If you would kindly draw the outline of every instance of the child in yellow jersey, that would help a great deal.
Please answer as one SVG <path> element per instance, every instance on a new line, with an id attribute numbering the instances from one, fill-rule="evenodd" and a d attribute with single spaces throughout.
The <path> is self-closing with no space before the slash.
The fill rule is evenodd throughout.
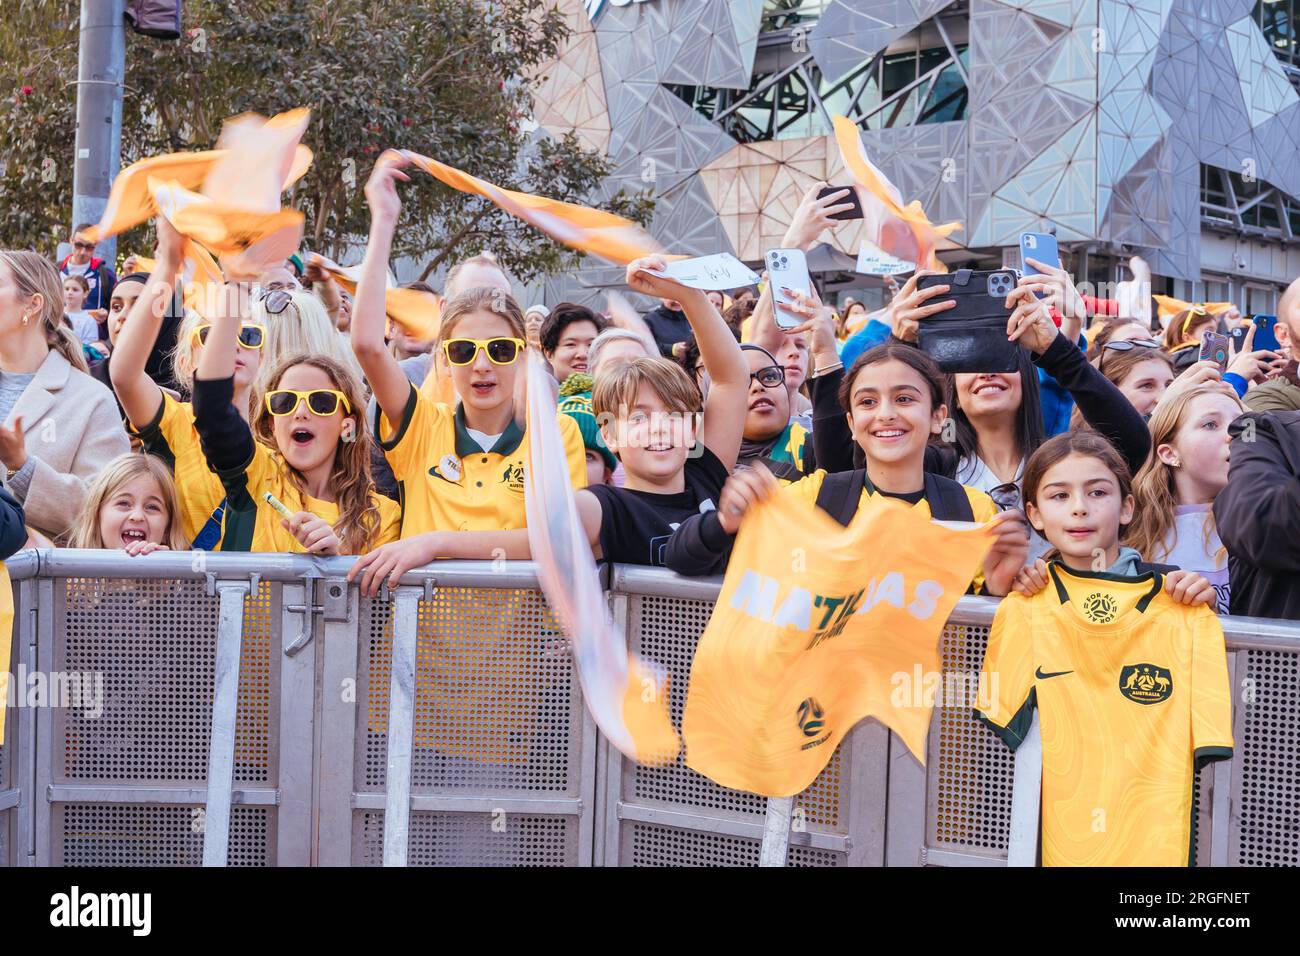
<path id="1" fill-rule="evenodd" d="M 198 550 L 211 550 L 218 546 L 225 492 L 218 477 L 210 470 L 200 447 L 191 406 L 162 390 L 145 371 L 146 361 L 158 335 L 165 304 L 171 296 L 183 261 L 183 238 L 161 217 L 155 220 L 158 236 L 156 267 L 121 328 L 108 367 L 115 394 L 146 450 L 174 470 L 183 534 Z M 247 417 L 252 387 L 261 365 L 264 327 L 248 323 L 240 332 L 235 361 L 232 402 L 239 415 Z M 177 380 L 191 386 L 195 368 L 211 326 L 191 313 L 179 331 L 174 365 Z"/>
<path id="2" fill-rule="evenodd" d="M 902 500 L 940 520 L 995 521 L 998 538 L 973 583 L 974 590 L 997 595 L 1006 594 L 1024 563 L 1029 537 L 1019 512 L 999 512 L 987 494 L 924 471 L 925 448 L 931 436 L 939 434 L 948 411 L 942 401 L 942 375 L 934 360 L 916 348 L 896 343 L 876 347 L 860 357 L 846 375 L 839 395 L 854 438 L 865 454 L 867 469 L 830 475 L 821 470 L 782 488 L 761 464 L 735 472 L 724 487 L 717 508 L 684 521 L 667 543 L 666 566 L 682 574 L 716 574 L 725 570 L 734 537 L 747 510 L 756 502 L 775 492 L 800 496 L 847 525 L 857 510 L 878 495 Z M 793 547 L 816 542 L 791 542 Z"/>
<path id="3" fill-rule="evenodd" d="M 1076 572 L 1133 575 L 1162 572 L 1167 591 L 1181 604 L 1216 603 L 1214 584 L 1200 574 L 1168 565 L 1147 563 L 1137 549 L 1120 545 L 1125 526 L 1134 521 L 1135 509 L 1131 476 L 1126 463 L 1111 443 L 1093 431 L 1066 432 L 1049 440 L 1031 456 L 1024 470 L 1024 497 L 1026 517 L 1054 549 L 1018 574 L 1014 587 L 1017 592 L 1033 596 L 1049 584 L 1048 562 L 1055 561 Z"/>
<path id="4" fill-rule="evenodd" d="M 1121 528 L 1133 518 L 1134 502 L 1127 465 L 1112 445 L 1093 431 L 1054 436 L 1033 454 L 1024 469 L 1024 502 L 1029 519 L 1055 549 L 1049 562 L 1021 572 L 1014 593 L 1001 603 L 991 631 L 979 686 L 993 688 L 991 700 L 981 702 L 975 713 L 1014 750 L 1026 738 L 1035 708 L 1040 714 L 1043 762 L 1042 857 L 1044 865 L 1187 866 L 1194 848 L 1192 793 L 1196 762 L 1230 756 L 1233 743 L 1231 697 L 1222 629 L 1214 613 L 1215 587 L 1201 575 L 1143 562 L 1136 549 L 1120 546 Z"/>
<path id="5" fill-rule="evenodd" d="M 148 554 L 158 550 L 186 550 L 188 546 L 181 527 L 181 517 L 173 475 L 160 460 L 150 455 L 130 453 L 110 461 L 96 477 L 88 489 L 86 506 L 73 530 L 69 546 L 75 548 L 120 549 L 132 556 Z"/>
<path id="6" fill-rule="evenodd" d="M 369 440 L 362 422 L 364 397 L 359 383 L 340 362 L 327 356 L 303 354 L 285 357 L 267 370 L 267 387 L 249 428 L 231 404 L 239 315 L 227 315 L 216 320 L 196 372 L 194 390 L 195 421 L 209 465 L 222 481 L 227 497 L 222 536 L 222 551 L 306 552 L 318 555 L 359 553 L 397 538 L 399 511 L 392 502 L 375 494 L 369 472 Z M 277 502 L 292 513 L 282 517 Z"/>
<path id="7" fill-rule="evenodd" d="M 434 401 L 413 386 L 383 342 L 385 277 L 394 226 L 400 206 L 394 183 L 407 178 L 399 168 L 406 161 L 387 153 L 377 165 L 365 190 L 372 214 L 372 228 L 355 300 L 350 332 L 353 348 L 373 391 L 379 411 L 375 432 L 398 484 L 401 503 L 403 544 L 419 535 L 438 532 L 511 530 L 525 528 L 524 483 L 527 460 L 522 392 L 525 333 L 522 311 L 510 296 L 499 289 L 470 288 L 444 302 L 436 351 L 447 366 L 459 402 L 454 407 Z M 557 411 L 573 485 L 580 488 L 586 483 L 585 448 L 577 424 Z M 468 556 L 490 558 L 494 548 L 490 545 Z"/>

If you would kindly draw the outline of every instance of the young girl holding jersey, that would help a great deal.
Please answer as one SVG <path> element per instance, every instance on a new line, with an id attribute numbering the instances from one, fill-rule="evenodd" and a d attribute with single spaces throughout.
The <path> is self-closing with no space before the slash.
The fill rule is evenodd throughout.
<path id="1" fill-rule="evenodd" d="M 1006 594 L 1025 559 L 1029 536 L 1018 511 L 1001 512 L 986 493 L 925 470 L 926 449 L 932 436 L 938 435 L 948 414 L 942 399 L 942 374 L 932 358 L 912 346 L 891 342 L 872 349 L 859 358 L 843 379 L 839 395 L 854 441 L 865 455 L 866 468 L 830 475 L 821 470 L 782 488 L 768 470 L 760 466 L 737 470 L 725 484 L 716 509 L 687 519 L 674 533 L 667 546 L 667 567 L 683 574 L 717 574 L 725 569 L 736 533 L 750 506 L 774 493 L 793 494 L 817 506 L 845 525 L 877 496 L 899 499 L 935 518 L 996 523 L 997 540 L 972 584 L 975 590 L 998 595 Z"/>
<path id="2" fill-rule="evenodd" d="M 1130 472 L 1122 457 L 1106 439 L 1091 431 L 1066 432 L 1046 441 L 1025 465 L 1023 489 L 1026 517 L 1054 549 L 1016 576 L 1015 590 L 1032 596 L 1049 584 L 1048 561 L 1058 561 L 1075 574 L 1133 576 L 1157 571 L 1164 574 L 1166 591 L 1184 604 L 1215 603 L 1215 589 L 1202 575 L 1168 565 L 1148 563 L 1137 549 L 1120 544 L 1124 528 L 1133 521 L 1135 506 Z"/>

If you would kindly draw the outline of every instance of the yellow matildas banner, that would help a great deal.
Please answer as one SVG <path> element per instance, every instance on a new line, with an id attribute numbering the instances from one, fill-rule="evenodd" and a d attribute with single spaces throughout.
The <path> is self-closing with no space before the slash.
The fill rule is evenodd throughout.
<path id="1" fill-rule="evenodd" d="M 687 765 L 723 786 L 773 797 L 791 796 L 807 789 L 829 761 L 841 740 L 863 717 L 874 716 L 900 736 L 923 764 L 933 701 L 919 691 L 899 694 L 899 683 L 942 671 L 938 640 L 947 619 L 994 541 L 990 532 L 977 525 L 941 525 L 900 502 L 874 496 L 847 529 L 806 502 L 779 493 L 755 507 L 742 524 L 716 608 L 695 652 L 682 725 Z"/>
<path id="2" fill-rule="evenodd" d="M 9 688 L 12 638 L 12 628 L 14 617 L 12 586 L 6 566 L 0 561 L 0 745 L 4 745 Z"/>

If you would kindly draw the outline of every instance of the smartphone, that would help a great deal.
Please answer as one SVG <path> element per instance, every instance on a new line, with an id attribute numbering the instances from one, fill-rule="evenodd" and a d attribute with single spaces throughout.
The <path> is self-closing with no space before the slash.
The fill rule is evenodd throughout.
<path id="1" fill-rule="evenodd" d="M 1252 345 L 1252 350 L 1265 350 L 1281 352 L 1281 347 L 1275 332 L 1277 321 L 1276 316 L 1259 314 L 1253 317 L 1252 322 L 1256 329 Z"/>
<path id="2" fill-rule="evenodd" d="M 1046 265 L 1059 268 L 1061 264 L 1056 236 L 1045 233 L 1024 232 L 1020 236 L 1020 244 L 1023 275 L 1037 275 L 1042 273 L 1029 264 L 1028 259 L 1032 258 Z M 1038 298 L 1043 298 L 1044 294 L 1038 293 Z"/>
<path id="3" fill-rule="evenodd" d="M 1230 330 L 1227 335 L 1232 345 L 1232 350 L 1234 354 L 1239 354 L 1243 349 L 1247 332 L 1247 327 L 1243 326 L 1239 326 Z"/>
<path id="4" fill-rule="evenodd" d="M 789 330 L 803 323 L 797 317 L 784 312 L 778 307 L 782 304 L 793 305 L 795 301 L 783 292 L 784 287 L 807 295 L 811 294 L 812 286 L 804 252 L 799 249 L 777 249 L 766 252 L 767 271 L 773 294 L 775 320 L 778 327 Z"/>
<path id="5" fill-rule="evenodd" d="M 847 188 L 849 192 L 848 196 L 841 197 L 836 204 L 852 203 L 854 208 L 834 214 L 829 218 L 839 221 L 855 220 L 864 218 L 864 213 L 859 196 L 853 187 L 835 186 L 829 186 L 819 192 L 818 199 L 840 192 Z"/>
<path id="6" fill-rule="evenodd" d="M 1229 359 L 1228 337 L 1212 331 L 1204 331 L 1202 335 L 1202 342 L 1199 355 L 1199 360 L 1203 361 L 1207 360 L 1215 362 L 1218 366 L 1221 373 L 1226 372 Z"/>

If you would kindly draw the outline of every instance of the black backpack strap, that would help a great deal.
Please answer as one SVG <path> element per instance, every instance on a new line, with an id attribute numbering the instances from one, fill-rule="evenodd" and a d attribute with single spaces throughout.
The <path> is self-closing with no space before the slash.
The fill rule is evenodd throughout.
<path id="1" fill-rule="evenodd" d="M 930 506 L 931 515 L 935 520 L 956 521 L 975 521 L 972 507 L 963 485 L 956 481 L 927 471 L 925 475 L 926 498 Z"/>
<path id="2" fill-rule="evenodd" d="M 846 528 L 852 521 L 857 511 L 859 502 L 866 485 L 866 469 L 857 470 L 827 474 L 818 492 L 816 506 L 825 512 Z"/>

